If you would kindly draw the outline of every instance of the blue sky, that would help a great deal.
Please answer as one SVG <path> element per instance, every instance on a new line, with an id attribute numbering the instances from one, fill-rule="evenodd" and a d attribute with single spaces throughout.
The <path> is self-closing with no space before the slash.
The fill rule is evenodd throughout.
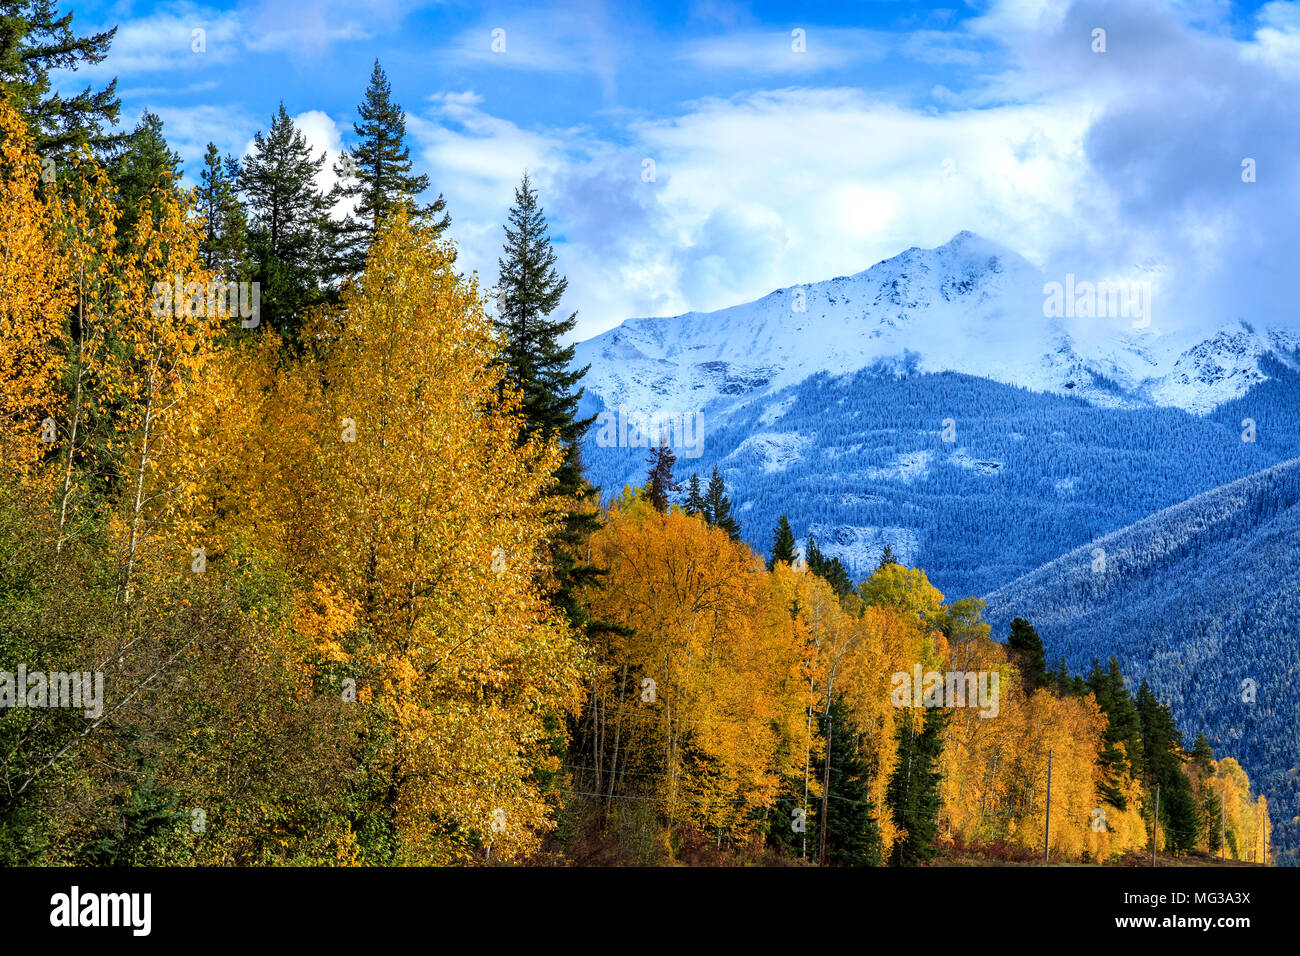
<path id="1" fill-rule="evenodd" d="M 1160 295 L 1154 334 L 1174 324 L 1275 320 L 1293 310 L 1290 284 L 1300 206 L 1296 104 L 1300 97 L 1300 14 L 1295 3 L 989 1 L 970 3 L 606 3 L 589 0 L 489 4 L 253 0 L 243 3 L 73 3 L 78 30 L 119 26 L 113 52 L 101 67 L 70 77 L 69 85 L 118 76 L 126 126 L 146 108 L 158 113 L 192 175 L 207 142 L 240 155 L 282 100 L 317 149 L 334 154 L 353 140 L 351 122 L 377 56 L 407 114 L 413 159 L 447 200 L 463 264 L 491 283 L 513 185 L 526 167 L 539 182 L 570 288 L 564 306 L 580 312 L 579 338 L 590 336 L 629 316 L 713 309 L 751 299 L 778 287 L 856 272 L 914 245 L 934 246 L 967 228 L 1002 243 L 1053 273 L 1155 279 Z M 1240 164 L 1248 156 L 1257 162 L 1257 182 L 1242 183 Z M 1097 28 L 1106 30 L 1106 52 L 1092 50 Z M 205 51 L 192 51 L 195 29 L 205 30 Z"/>

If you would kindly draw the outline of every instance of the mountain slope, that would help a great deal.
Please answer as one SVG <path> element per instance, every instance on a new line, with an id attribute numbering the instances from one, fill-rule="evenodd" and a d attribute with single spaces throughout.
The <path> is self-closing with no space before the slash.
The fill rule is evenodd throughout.
<path id="1" fill-rule="evenodd" d="M 1052 662 L 1062 655 L 1077 672 L 1114 653 L 1134 683 L 1147 678 L 1158 696 L 1169 700 L 1187 739 L 1204 730 L 1217 752 L 1236 756 L 1272 803 L 1276 845 L 1294 858 L 1300 846 L 1300 827 L 1293 819 L 1300 810 L 1300 550 L 1300 459 L 1293 459 L 1167 509 L 1067 553 L 988 595 L 987 617 L 998 633 L 1005 633 L 1011 617 L 1025 617 L 1037 628 Z M 1244 700 L 1245 681 L 1255 682 L 1255 701 Z"/>
<path id="2" fill-rule="evenodd" d="M 1281 402 L 1281 395 L 1300 395 L 1300 375 L 1280 366 L 1275 372 L 1287 378 L 1271 402 L 1259 404 L 1256 442 L 1241 441 L 1240 418 L 1204 417 L 1169 408 L 1099 408 L 1077 398 L 1038 393 L 956 373 L 925 374 L 904 361 L 840 376 L 818 375 L 759 400 L 741 403 L 725 417 L 707 419 L 701 456 L 678 458 L 677 474 L 683 480 L 694 470 L 705 477 L 717 463 L 735 500 L 743 538 L 765 552 L 778 517 L 787 514 L 800 541 L 813 532 L 826 553 L 841 558 L 857 578 L 870 573 L 886 543 L 908 563 L 923 567 L 944 594 L 985 594 L 1075 546 L 1205 491 L 1300 454 L 1300 411 Z M 589 440 L 582 453 L 588 472 L 611 494 L 645 479 L 645 448 L 603 447 Z M 1250 407 L 1249 396 L 1234 413 Z M 944 420 L 952 425 L 946 442 Z"/>

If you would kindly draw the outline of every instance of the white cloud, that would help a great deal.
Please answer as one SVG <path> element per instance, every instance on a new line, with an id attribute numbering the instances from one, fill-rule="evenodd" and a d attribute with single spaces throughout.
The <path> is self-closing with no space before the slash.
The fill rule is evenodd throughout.
<path id="1" fill-rule="evenodd" d="M 437 188 L 447 191 L 464 264 L 494 280 L 503 220 L 521 170 L 527 166 L 542 186 L 542 203 L 553 218 L 560 262 L 571 280 L 567 307 L 581 310 L 580 336 L 591 335 L 629 316 L 724 307 L 787 285 L 858 271 L 913 244 L 938 244 L 965 227 L 1036 254 L 1050 248 L 1083 167 L 1080 141 L 1087 122 L 1082 113 L 1024 106 L 950 114 L 919 113 L 871 99 L 859 90 L 790 90 L 702 102 L 672 119 L 632 121 L 623 132 L 631 143 L 615 144 L 583 131 L 527 130 L 490 115 L 480 97 L 464 94 L 438 97 L 433 114 L 411 124 Z M 655 159 L 655 182 L 641 177 L 646 156 Z"/>
<path id="2" fill-rule="evenodd" d="M 759 75 L 808 74 L 844 69 L 859 63 L 884 58 L 888 49 L 888 35 L 868 30 L 847 28 L 822 28 L 807 25 L 784 32 L 765 30 L 712 36 L 691 40 L 683 46 L 681 57 L 697 69 L 746 73 Z"/>
<path id="3" fill-rule="evenodd" d="M 101 63 L 82 65 L 73 79 L 84 75 L 93 77 L 181 71 L 203 73 L 230 63 L 243 48 L 245 28 L 236 12 L 217 10 L 190 3 L 178 3 L 157 9 L 147 16 L 120 22 L 113 40 L 111 56 Z"/>

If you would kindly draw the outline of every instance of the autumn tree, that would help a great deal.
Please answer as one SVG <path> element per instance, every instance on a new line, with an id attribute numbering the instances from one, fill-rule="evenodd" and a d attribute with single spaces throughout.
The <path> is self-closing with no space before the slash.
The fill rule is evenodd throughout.
<path id="1" fill-rule="evenodd" d="M 5 98 L 0 96 L 0 424 L 0 452 L 8 468 L 23 476 L 56 442 L 59 427 L 54 415 L 59 404 L 59 388 L 66 358 L 56 346 L 71 303 L 60 246 L 55 240 L 56 207 L 40 192 L 41 161 L 31 145 L 23 120 Z"/>
<path id="2" fill-rule="evenodd" d="M 356 680 L 371 689 L 374 726 L 365 758 L 367 787 L 357 798 L 373 805 L 396 861 L 447 861 L 491 843 L 495 854 L 514 854 L 535 845 L 538 833 L 550 826 L 553 797 L 541 790 L 533 773 L 538 766 L 558 770 L 548 715 L 564 715 L 577 705 L 581 659 L 570 627 L 548 602 L 541 585 L 554 518 L 546 499 L 564 450 L 543 434 L 518 442 L 525 425 L 517 394 L 500 388 L 502 372 L 479 288 L 455 273 L 449 247 L 430 229 L 397 212 L 376 236 L 362 284 L 346 288 L 341 304 L 309 327 L 320 356 L 302 369 L 301 394 L 320 404 L 312 428 L 315 464 L 303 462 L 308 486 L 290 496 L 304 511 L 292 521 L 307 526 L 284 543 L 305 581 L 357 624 L 334 639 L 340 654 L 356 660 Z"/>

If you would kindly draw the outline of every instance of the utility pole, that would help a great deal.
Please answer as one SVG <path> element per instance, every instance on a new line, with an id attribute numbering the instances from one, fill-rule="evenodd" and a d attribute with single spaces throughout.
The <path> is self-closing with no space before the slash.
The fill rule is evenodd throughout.
<path id="1" fill-rule="evenodd" d="M 1043 861 L 1045 865 L 1048 861 L 1050 840 L 1050 825 L 1051 791 L 1052 759 L 1053 751 L 1049 747 L 1047 774 L 1046 820 L 1045 822 L 1044 851 Z"/>
<path id="2" fill-rule="evenodd" d="M 819 866 L 824 866 L 829 792 L 829 772 L 831 753 L 831 742 L 833 730 L 832 719 L 828 700 L 827 713 L 826 755 L 824 773 L 822 811 L 819 826 L 820 833 Z"/>
<path id="3" fill-rule="evenodd" d="M 1159 785 L 1157 782 L 1155 794 L 1155 812 L 1153 818 L 1152 841 L 1152 866 L 1156 868 L 1157 864 L 1156 851 L 1158 828 L 1159 796 Z"/>

